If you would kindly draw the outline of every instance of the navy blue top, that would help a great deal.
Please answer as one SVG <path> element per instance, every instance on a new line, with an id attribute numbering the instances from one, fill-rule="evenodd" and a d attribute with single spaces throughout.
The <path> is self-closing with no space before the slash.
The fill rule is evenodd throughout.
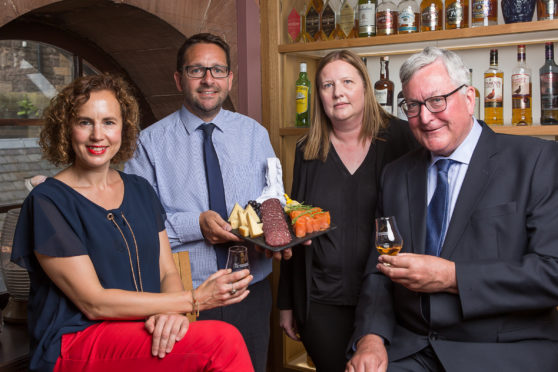
<path id="1" fill-rule="evenodd" d="M 82 330 L 97 322 L 88 319 L 60 290 L 48 277 L 39 264 L 33 251 L 52 257 L 64 257 L 89 255 L 103 287 L 135 291 L 126 243 L 114 223 L 107 218 L 108 213 L 113 214 L 128 243 L 137 281 L 138 273 L 134 239 L 130 230 L 123 220 L 123 214 L 128 221 L 137 241 L 143 288 L 145 292 L 160 292 L 159 254 L 160 250 L 158 233 L 164 229 L 165 212 L 151 186 L 142 177 L 120 173 L 124 186 L 124 197 L 120 207 L 112 210 L 102 208 L 59 180 L 50 178 L 35 188 L 24 201 L 16 228 L 11 260 L 29 270 L 31 286 L 29 302 L 28 323 L 31 339 L 31 352 L 30 371 L 52 371 L 60 353 L 62 335 Z"/>

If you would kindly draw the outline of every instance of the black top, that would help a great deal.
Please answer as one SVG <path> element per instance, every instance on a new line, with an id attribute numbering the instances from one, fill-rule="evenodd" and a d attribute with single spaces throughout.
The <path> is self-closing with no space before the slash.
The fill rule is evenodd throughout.
<path id="1" fill-rule="evenodd" d="M 103 287 L 135 291 L 126 245 L 122 236 L 114 224 L 106 217 L 109 213 L 113 214 L 128 242 L 137 281 L 138 276 L 134 240 L 130 230 L 122 219 L 123 214 L 130 224 L 137 242 L 143 287 L 145 292 L 160 292 L 159 255 L 160 249 L 158 233 L 164 229 L 165 213 L 151 186 L 142 177 L 120 173 L 125 189 L 122 205 L 118 209 L 107 210 L 94 203 L 64 183 L 54 178 L 49 178 L 33 190 L 23 203 L 15 233 L 11 260 L 29 270 L 31 286 L 29 302 L 28 325 L 31 337 L 31 352 L 30 371 L 52 371 L 60 352 L 62 335 L 82 330 L 97 322 L 88 319 L 56 286 L 43 271 L 33 252 L 53 257 L 64 257 L 89 255 Z"/>
<path id="2" fill-rule="evenodd" d="M 338 228 L 312 241 L 312 246 L 298 246 L 293 249 L 293 256 L 291 260 L 281 262 L 281 272 L 279 286 L 278 305 L 279 309 L 293 309 L 298 326 L 303 324 L 307 314 L 307 304 L 309 300 L 327 304 L 356 306 L 360 289 L 362 274 L 370 252 L 376 253 L 373 244 L 372 237 L 377 206 L 379 181 L 384 165 L 417 146 L 406 122 L 393 117 L 387 129 L 380 132 L 379 138 L 373 141 L 366 157 L 358 169 L 351 176 L 332 146 L 324 163 L 320 159 L 304 161 L 301 145 L 297 146 L 296 152 L 291 195 L 293 199 L 323 208 L 331 212 L 331 220 Z"/>
<path id="3" fill-rule="evenodd" d="M 307 171 L 314 176 L 307 178 L 303 188 L 293 189 L 293 199 L 330 211 L 332 221 L 337 225 L 337 229 L 312 240 L 313 257 L 310 296 L 312 301 L 328 304 L 341 305 L 356 305 L 358 297 L 362 272 L 372 246 L 370 244 L 377 198 L 377 171 L 374 159 L 375 149 L 372 144 L 365 158 L 353 175 L 347 169 L 332 145 L 325 162 L 317 161 L 307 162 L 301 167 L 308 167 Z M 303 158 L 300 147 L 295 155 L 299 159 Z"/>

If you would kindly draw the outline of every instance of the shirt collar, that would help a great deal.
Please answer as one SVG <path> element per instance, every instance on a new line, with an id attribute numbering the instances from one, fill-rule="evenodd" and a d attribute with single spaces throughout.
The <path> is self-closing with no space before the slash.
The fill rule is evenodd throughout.
<path id="1" fill-rule="evenodd" d="M 481 134 L 482 128 L 477 119 L 473 117 L 473 123 L 472 127 L 470 131 L 465 139 L 452 154 L 448 157 L 438 156 L 431 153 L 431 161 L 429 165 L 429 168 L 433 166 L 436 161 L 443 158 L 450 159 L 454 160 L 456 162 L 468 165 Z"/>
<path id="2" fill-rule="evenodd" d="M 204 121 L 192 113 L 182 104 L 179 114 L 180 119 L 189 135 L 193 133 L 200 125 L 205 123 Z M 225 122 L 226 122 L 224 109 L 220 109 L 218 115 L 210 122 L 215 124 L 216 128 L 223 132 L 226 127 Z"/>

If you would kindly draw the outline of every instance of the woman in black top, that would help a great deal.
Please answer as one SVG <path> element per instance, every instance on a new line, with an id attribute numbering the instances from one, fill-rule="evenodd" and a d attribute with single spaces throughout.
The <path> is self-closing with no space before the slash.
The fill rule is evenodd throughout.
<path id="1" fill-rule="evenodd" d="M 348 51 L 335 51 L 324 57 L 317 66 L 312 124 L 308 134 L 299 141 L 296 150 L 291 198 L 330 211 L 333 224 L 338 228 L 313 240 L 311 246 L 294 248 L 292 260 L 281 262 L 278 302 L 280 310 L 280 325 L 289 337 L 302 340 L 318 371 L 343 371 L 346 363 L 345 352 L 353 328 L 354 312 L 358 300 L 361 278 L 369 253 L 375 254 L 373 243 L 373 222 L 377 205 L 379 178 L 384 165 L 414 147 L 415 143 L 406 123 L 385 112 L 375 99 L 365 65 L 358 56 Z"/>

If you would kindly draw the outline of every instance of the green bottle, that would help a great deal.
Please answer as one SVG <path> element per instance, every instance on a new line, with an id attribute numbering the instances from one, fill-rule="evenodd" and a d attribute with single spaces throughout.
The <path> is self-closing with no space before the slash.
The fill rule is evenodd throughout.
<path id="1" fill-rule="evenodd" d="M 300 71 L 299 76 L 296 82 L 296 118 L 295 127 L 308 127 L 310 123 L 310 107 L 311 85 L 307 75 L 307 67 L 306 63 L 300 63 Z"/>
<path id="2" fill-rule="evenodd" d="M 370 37 L 376 35 L 376 26 L 375 22 L 376 18 L 376 0 L 359 0 L 358 4 L 359 22 L 359 37 Z"/>

